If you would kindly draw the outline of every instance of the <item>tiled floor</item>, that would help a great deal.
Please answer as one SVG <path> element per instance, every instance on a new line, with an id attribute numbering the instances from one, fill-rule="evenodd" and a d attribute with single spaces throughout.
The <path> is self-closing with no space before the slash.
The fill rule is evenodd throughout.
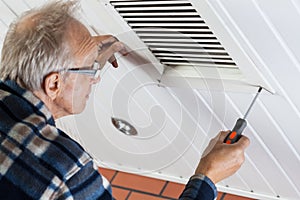
<path id="1" fill-rule="evenodd" d="M 100 173 L 101 173 L 109 180 L 112 185 L 113 195 L 118 200 L 176 200 L 184 189 L 184 185 L 176 183 L 161 180 L 127 173 L 103 168 L 99 168 Z M 247 198 L 219 192 L 217 200 L 252 200 Z"/>

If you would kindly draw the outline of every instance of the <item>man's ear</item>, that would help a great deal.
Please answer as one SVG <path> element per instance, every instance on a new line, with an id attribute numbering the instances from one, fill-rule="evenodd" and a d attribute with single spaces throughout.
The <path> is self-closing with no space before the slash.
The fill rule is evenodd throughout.
<path id="1" fill-rule="evenodd" d="M 46 95 L 52 100 L 54 100 L 58 95 L 61 89 L 60 87 L 61 85 L 62 78 L 60 74 L 56 72 L 53 72 L 49 74 L 44 78 L 43 88 Z"/>

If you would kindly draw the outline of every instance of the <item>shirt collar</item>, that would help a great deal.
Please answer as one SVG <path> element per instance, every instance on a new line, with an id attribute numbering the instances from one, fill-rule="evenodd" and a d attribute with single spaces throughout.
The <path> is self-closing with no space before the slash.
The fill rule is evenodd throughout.
<path id="1" fill-rule="evenodd" d="M 1 81 L 7 88 L 3 90 L 5 90 L 24 99 L 30 104 L 31 104 L 35 107 L 34 111 L 35 109 L 36 114 L 43 116 L 48 124 L 55 126 L 55 122 L 53 117 L 51 113 L 47 108 L 43 102 L 32 93 L 32 92 L 21 87 L 14 81 L 10 80 L 4 80 L 6 81 Z"/>

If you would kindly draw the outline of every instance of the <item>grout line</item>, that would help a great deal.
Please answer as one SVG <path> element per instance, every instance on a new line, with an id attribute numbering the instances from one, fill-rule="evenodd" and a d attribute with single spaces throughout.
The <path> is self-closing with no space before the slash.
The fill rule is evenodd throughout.
<path id="1" fill-rule="evenodd" d="M 129 191 L 128 195 L 126 196 L 125 200 L 128 200 L 131 195 L 132 191 Z"/>
<path id="2" fill-rule="evenodd" d="M 129 191 L 131 192 L 128 194 L 132 194 L 130 193 L 134 192 L 147 195 L 157 197 L 170 199 L 168 200 L 177 200 L 169 197 L 161 196 L 160 194 L 156 194 L 152 193 L 139 190 L 135 189 L 128 188 L 124 186 L 114 185 L 110 185 L 113 187 Z M 125 199 L 127 200 L 127 198 Z M 129 198 L 129 195 L 128 196 Z"/>
<path id="3" fill-rule="evenodd" d="M 227 193 L 223 193 L 221 197 L 220 196 L 220 200 L 224 200 L 225 197 Z"/>
<path id="4" fill-rule="evenodd" d="M 115 172 L 111 179 L 110 178 L 110 183 L 112 186 L 112 183 L 115 178 L 119 172 L 120 171 L 115 171 Z"/>
<path id="5" fill-rule="evenodd" d="M 161 197 L 163 193 L 167 186 L 169 182 L 170 181 L 166 181 L 164 186 L 162 188 L 160 193 L 159 194 Z"/>

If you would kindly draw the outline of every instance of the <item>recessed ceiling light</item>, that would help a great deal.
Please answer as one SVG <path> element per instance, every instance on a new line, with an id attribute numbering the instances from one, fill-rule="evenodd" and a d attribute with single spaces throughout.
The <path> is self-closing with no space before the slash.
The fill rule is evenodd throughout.
<path id="1" fill-rule="evenodd" d="M 118 119 L 118 118 L 111 117 L 112 124 L 120 131 L 126 135 L 134 136 L 137 135 L 137 130 L 128 122 L 122 119 Z"/>

